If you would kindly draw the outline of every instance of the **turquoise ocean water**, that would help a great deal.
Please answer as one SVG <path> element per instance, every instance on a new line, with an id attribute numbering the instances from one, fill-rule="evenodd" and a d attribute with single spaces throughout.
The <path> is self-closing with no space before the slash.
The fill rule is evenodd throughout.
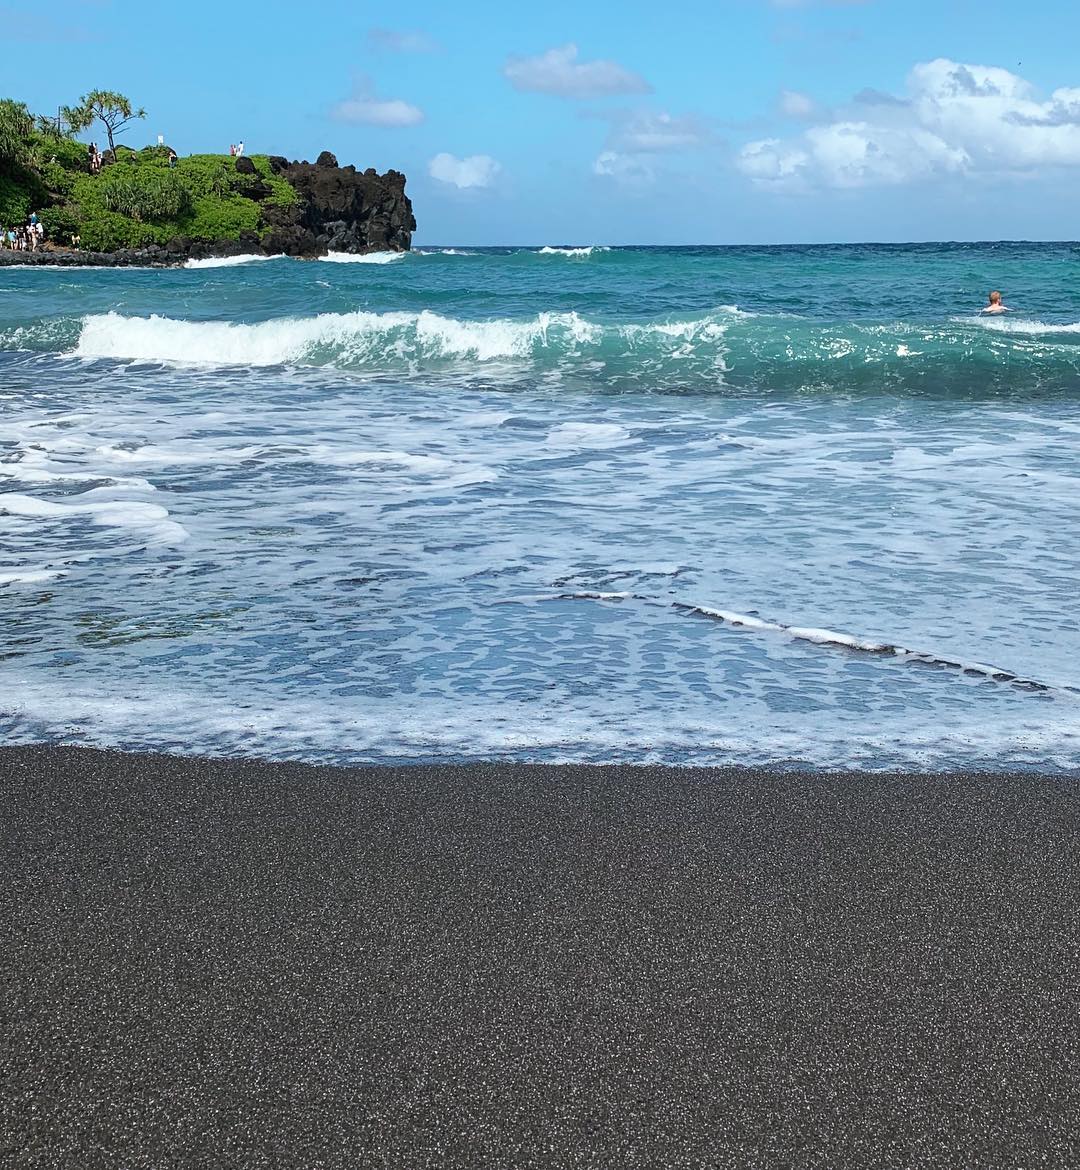
<path id="1" fill-rule="evenodd" d="M 694 763 L 799 761 L 812 766 L 1076 768 L 1080 763 L 1080 245 L 1005 244 L 692 249 L 438 249 L 358 260 L 229 262 L 168 271 L 0 269 L 0 728 L 3 742 L 71 742 L 204 753 L 333 760 L 523 759 Z M 993 321 L 977 314 L 995 286 L 1015 312 Z"/>

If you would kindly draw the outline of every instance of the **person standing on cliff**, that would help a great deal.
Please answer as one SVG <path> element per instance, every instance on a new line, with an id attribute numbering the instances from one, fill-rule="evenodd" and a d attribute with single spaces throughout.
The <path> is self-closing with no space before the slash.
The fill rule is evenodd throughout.
<path id="1" fill-rule="evenodd" d="M 244 143 L 241 138 L 236 148 L 236 157 L 243 157 L 244 153 Z"/>

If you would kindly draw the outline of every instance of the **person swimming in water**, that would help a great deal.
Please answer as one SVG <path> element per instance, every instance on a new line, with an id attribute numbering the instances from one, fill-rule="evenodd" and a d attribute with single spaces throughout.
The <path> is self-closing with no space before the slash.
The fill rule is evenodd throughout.
<path id="1" fill-rule="evenodd" d="M 982 311 L 983 314 L 1000 314 L 1012 311 L 1002 303 L 1002 297 L 1000 291 L 995 290 L 989 293 L 987 306 Z"/>

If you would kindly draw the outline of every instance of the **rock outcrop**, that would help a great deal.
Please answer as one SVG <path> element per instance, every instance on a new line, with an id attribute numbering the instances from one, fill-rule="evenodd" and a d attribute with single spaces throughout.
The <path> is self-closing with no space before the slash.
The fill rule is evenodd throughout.
<path id="1" fill-rule="evenodd" d="M 290 162 L 279 156 L 270 157 L 270 167 L 296 189 L 300 202 L 292 207 L 263 206 L 263 218 L 269 229 L 262 241 L 263 251 L 300 256 L 319 255 L 328 251 L 358 253 L 387 250 L 408 251 L 416 224 L 410 199 L 405 194 L 405 176 L 393 169 L 380 176 L 373 168 L 359 173 L 354 166 L 339 167 L 333 154 L 323 151 L 315 165 L 305 162 Z"/>
<path id="2" fill-rule="evenodd" d="M 63 241 L 86 230 L 78 216 L 79 207 L 67 209 L 74 218 L 36 253 L 0 251 L 0 266 L 24 264 L 36 265 L 149 266 L 175 266 L 191 259 L 258 254 L 312 258 L 335 252 L 409 251 L 416 223 L 405 187 L 406 177 L 393 169 L 380 176 L 373 168 L 359 173 L 354 166 L 340 167 L 333 153 L 323 151 L 315 164 L 289 161 L 276 155 L 258 163 L 242 156 L 233 162 L 234 180 L 221 199 L 248 201 L 250 228 L 217 238 L 193 237 L 181 233 L 168 237 L 162 232 L 158 243 L 98 251 L 66 248 Z M 296 195 L 294 202 L 283 182 L 289 183 Z"/>

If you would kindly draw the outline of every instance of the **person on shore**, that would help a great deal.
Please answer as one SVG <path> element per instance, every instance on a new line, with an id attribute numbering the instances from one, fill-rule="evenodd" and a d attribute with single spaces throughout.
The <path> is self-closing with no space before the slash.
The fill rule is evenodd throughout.
<path id="1" fill-rule="evenodd" d="M 987 315 L 997 315 L 1012 311 L 1002 303 L 1002 294 L 996 290 L 989 293 L 987 306 L 982 310 L 982 314 Z"/>
<path id="2" fill-rule="evenodd" d="M 229 153 L 230 157 L 235 157 L 237 152 L 236 144 L 230 144 Z"/>
<path id="3" fill-rule="evenodd" d="M 243 140 L 240 140 L 236 148 L 236 157 L 243 157 L 244 153 L 244 144 Z"/>

